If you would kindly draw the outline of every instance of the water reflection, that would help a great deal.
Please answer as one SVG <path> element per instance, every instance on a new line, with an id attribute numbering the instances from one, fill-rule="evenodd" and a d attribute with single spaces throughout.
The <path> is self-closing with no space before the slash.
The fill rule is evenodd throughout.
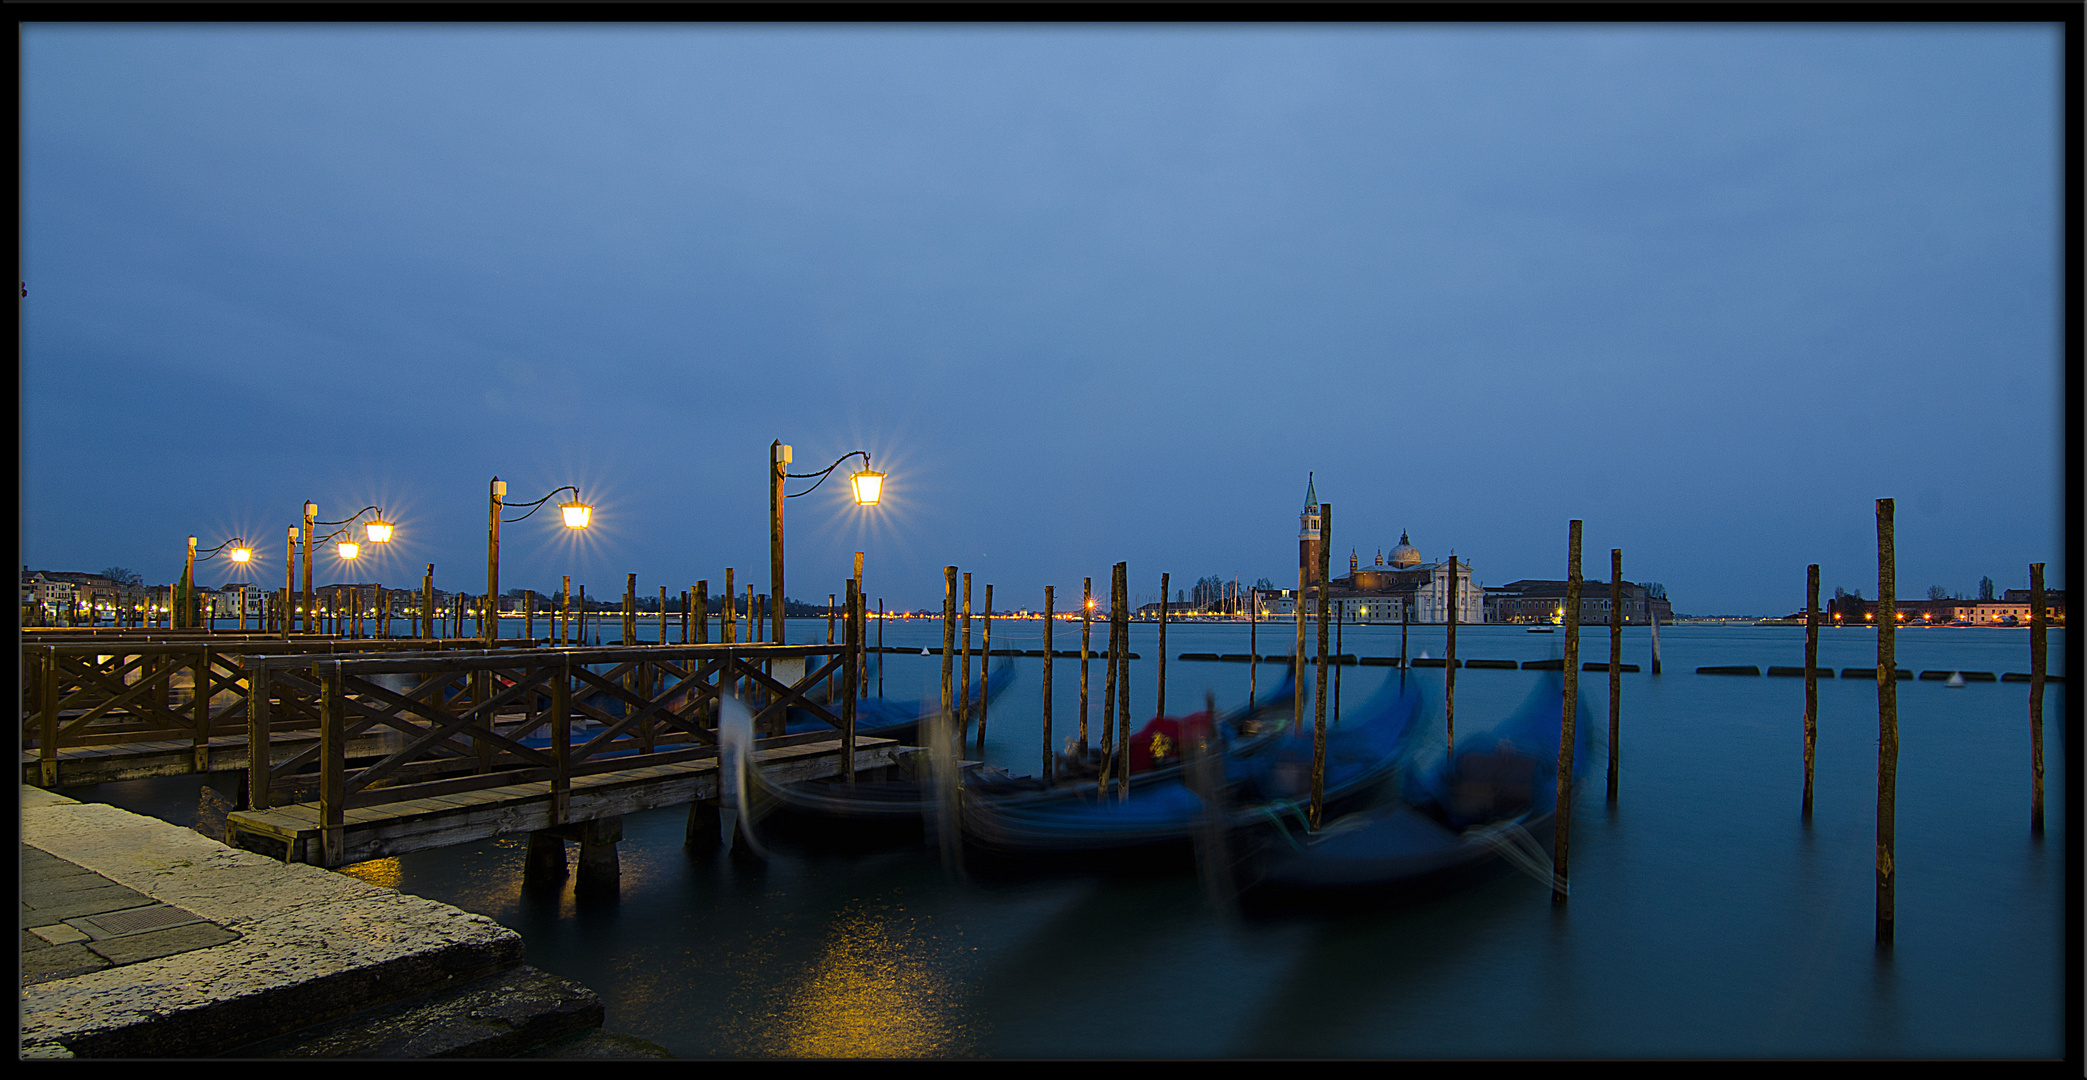
<path id="1" fill-rule="evenodd" d="M 923 932 L 916 919 L 899 908 L 850 906 L 828 927 L 821 950 L 806 972 L 806 979 L 786 1001 L 776 1018 L 774 1053 L 787 1057 L 945 1057 L 967 1053 L 971 1040 L 955 1016 L 963 988 L 940 956 L 934 936 Z"/>
<path id="2" fill-rule="evenodd" d="M 340 872 L 377 886 L 396 889 L 400 887 L 401 875 L 401 867 L 398 859 L 394 857 L 367 861 L 342 867 Z"/>

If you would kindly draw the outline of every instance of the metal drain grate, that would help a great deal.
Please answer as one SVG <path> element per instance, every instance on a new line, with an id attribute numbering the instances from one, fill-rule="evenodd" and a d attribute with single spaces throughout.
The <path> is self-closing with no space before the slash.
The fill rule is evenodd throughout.
<path id="1" fill-rule="evenodd" d="M 125 936 L 206 921 L 192 913 L 169 905 L 153 905 L 71 920 L 100 933 L 96 936 Z"/>

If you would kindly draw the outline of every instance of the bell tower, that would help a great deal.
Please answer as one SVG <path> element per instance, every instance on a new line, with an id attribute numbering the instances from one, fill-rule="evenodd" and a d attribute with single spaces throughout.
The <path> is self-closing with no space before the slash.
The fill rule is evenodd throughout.
<path id="1" fill-rule="evenodd" d="M 1313 475 L 1308 472 L 1308 485 L 1305 505 L 1300 516 L 1300 566 L 1303 572 L 1302 579 L 1307 588 L 1317 584 L 1317 578 L 1321 537 L 1321 519 Z"/>

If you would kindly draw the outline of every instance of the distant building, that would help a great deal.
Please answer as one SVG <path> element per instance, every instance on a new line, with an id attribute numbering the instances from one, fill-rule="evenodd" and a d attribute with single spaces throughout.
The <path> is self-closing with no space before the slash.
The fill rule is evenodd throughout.
<path id="1" fill-rule="evenodd" d="M 1568 582 L 1563 580 L 1525 579 L 1485 591 L 1486 621 L 1508 623 L 1563 624 Z M 1655 586 L 1625 581 L 1620 589 L 1624 625 L 1646 625 L 1655 615 L 1662 624 L 1673 622 L 1672 608 L 1662 589 Z M 1581 606 L 1579 618 L 1582 625 L 1605 625 L 1609 623 L 1611 609 L 1610 582 L 1587 580 L 1581 583 Z"/>

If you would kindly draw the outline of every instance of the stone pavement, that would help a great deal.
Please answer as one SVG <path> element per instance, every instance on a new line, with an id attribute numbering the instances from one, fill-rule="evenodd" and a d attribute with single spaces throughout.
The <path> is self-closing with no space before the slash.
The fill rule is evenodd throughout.
<path id="1" fill-rule="evenodd" d="M 524 950 L 519 936 L 485 917 L 314 867 L 291 865 L 227 847 L 194 831 L 101 804 L 82 803 L 25 784 L 20 790 L 20 837 L 23 850 L 21 1044 L 22 1057 L 179 1057 L 217 1054 L 368 1010 L 517 971 Z M 564 989 L 538 993 L 552 1010 L 583 1017 Z M 466 1039 L 437 1052 L 471 1052 Z"/>

